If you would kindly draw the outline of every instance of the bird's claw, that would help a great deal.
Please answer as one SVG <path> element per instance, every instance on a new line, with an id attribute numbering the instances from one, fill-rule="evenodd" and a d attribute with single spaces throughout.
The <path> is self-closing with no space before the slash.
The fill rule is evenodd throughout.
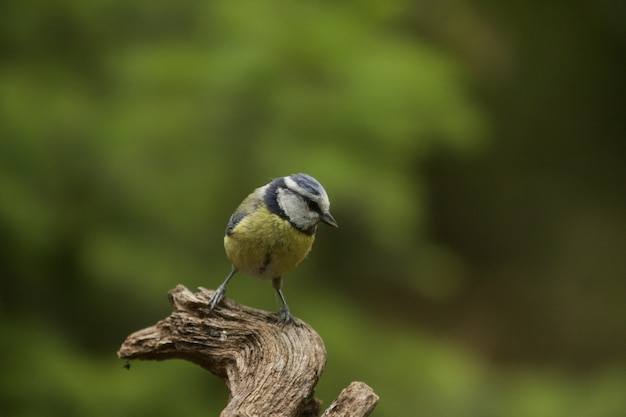
<path id="1" fill-rule="evenodd" d="M 213 311 L 217 306 L 223 299 L 225 294 L 225 288 L 219 286 L 211 298 L 209 302 L 209 311 Z"/>
<path id="2" fill-rule="evenodd" d="M 279 323 L 281 323 L 284 325 L 288 324 L 293 322 L 294 319 L 289 309 L 285 307 L 281 307 L 281 308 L 278 313 L 279 319 Z"/>

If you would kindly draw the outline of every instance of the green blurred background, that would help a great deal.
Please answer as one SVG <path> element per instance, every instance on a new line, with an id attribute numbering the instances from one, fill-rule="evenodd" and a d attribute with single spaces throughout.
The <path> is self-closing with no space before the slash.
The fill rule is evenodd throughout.
<path id="1" fill-rule="evenodd" d="M 136 362 L 128 372 L 115 353 L 127 335 L 170 314 L 166 292 L 178 284 L 216 288 L 230 269 L 221 244 L 227 217 L 248 192 L 272 178 L 296 172 L 309 172 L 327 188 L 340 229 L 321 228 L 312 254 L 285 282 L 285 292 L 294 314 L 314 326 L 326 342 L 329 359 L 316 393 L 327 405 L 351 380 L 365 380 L 382 398 L 373 416 L 617 417 L 626 415 L 626 158 L 624 119 L 624 5 L 611 1 L 555 1 L 538 4 L 487 0 L 407 1 L 146 1 L 12 0 L 0 4 L 0 415 L 5 416 L 216 416 L 226 403 L 228 393 L 217 378 L 186 361 Z M 227 296 L 256 307 L 274 311 L 279 307 L 269 283 L 239 275 L 233 280 Z"/>

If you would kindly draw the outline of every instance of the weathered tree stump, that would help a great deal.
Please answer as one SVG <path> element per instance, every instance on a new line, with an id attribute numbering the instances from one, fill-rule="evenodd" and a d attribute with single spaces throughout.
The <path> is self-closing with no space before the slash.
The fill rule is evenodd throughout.
<path id="1" fill-rule="evenodd" d="M 230 399 L 220 417 L 306 417 L 319 416 L 321 401 L 314 398 L 314 389 L 325 366 L 326 352 L 322 339 L 310 326 L 295 318 L 293 323 L 285 325 L 278 323 L 276 315 L 241 305 L 226 298 L 219 307 L 210 313 L 208 304 L 214 291 L 201 288 L 195 294 L 180 284 L 168 293 L 173 309 L 172 314 L 155 325 L 131 334 L 122 345 L 118 353 L 119 358 L 128 360 L 135 359 L 149 360 L 184 359 L 199 365 L 222 379 L 230 391 Z M 366 384 L 355 381 L 346 388 L 324 413 L 323 417 L 356 417 L 369 416 L 379 399 Z"/>

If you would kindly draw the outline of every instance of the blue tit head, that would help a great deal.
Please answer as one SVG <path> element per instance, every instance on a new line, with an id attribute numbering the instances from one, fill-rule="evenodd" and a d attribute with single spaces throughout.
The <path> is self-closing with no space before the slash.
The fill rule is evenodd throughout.
<path id="1" fill-rule="evenodd" d="M 323 222 L 334 227 L 338 227 L 337 223 L 330 213 L 330 204 L 328 196 L 322 185 L 314 178 L 306 174 L 301 173 L 275 179 L 268 185 L 265 191 L 264 200 L 270 211 L 289 221 L 297 229 L 308 234 L 314 234 L 318 223 Z"/>

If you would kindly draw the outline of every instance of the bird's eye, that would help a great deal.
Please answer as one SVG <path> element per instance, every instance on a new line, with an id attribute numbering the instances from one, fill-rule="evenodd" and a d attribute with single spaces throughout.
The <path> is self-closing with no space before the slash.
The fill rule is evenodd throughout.
<path id="1" fill-rule="evenodd" d="M 317 203 L 311 200 L 308 200 L 307 204 L 309 209 L 312 211 L 319 212 L 319 207 Z"/>

